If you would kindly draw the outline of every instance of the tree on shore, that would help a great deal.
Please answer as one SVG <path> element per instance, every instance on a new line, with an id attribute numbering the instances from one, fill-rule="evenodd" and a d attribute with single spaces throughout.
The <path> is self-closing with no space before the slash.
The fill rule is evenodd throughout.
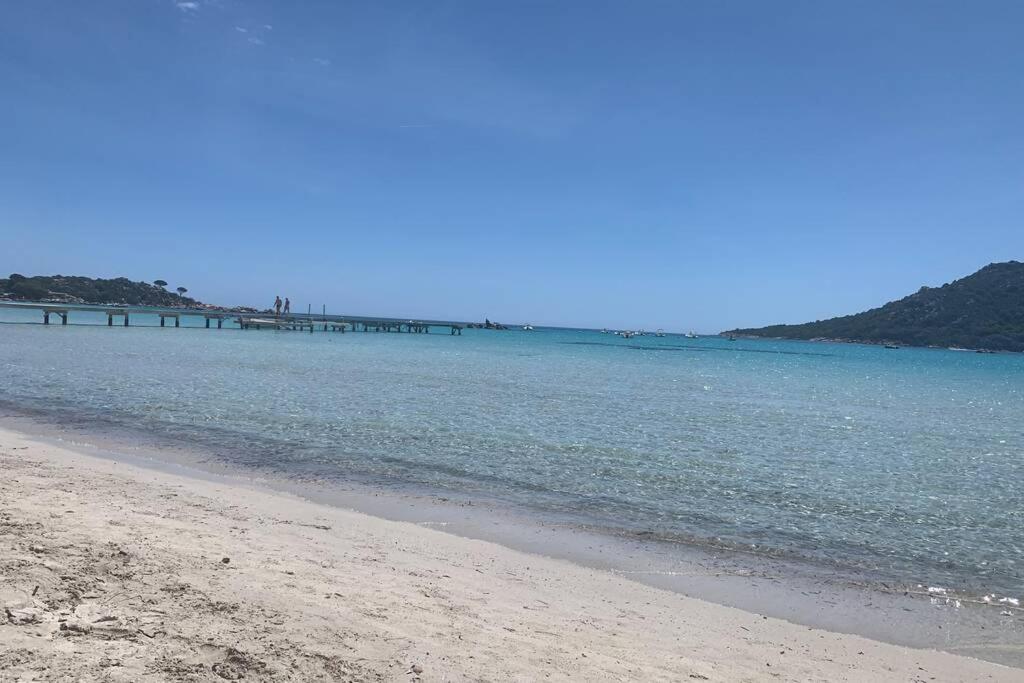
<path id="1" fill-rule="evenodd" d="M 154 285 L 162 288 L 167 286 L 168 284 L 166 281 L 158 279 L 153 282 Z"/>
<path id="2" fill-rule="evenodd" d="M 179 296 L 183 296 L 188 291 L 187 288 L 179 286 L 176 290 L 178 292 Z"/>
<path id="3" fill-rule="evenodd" d="M 10 278 L 12 285 L 10 288 L 10 293 L 18 298 L 31 301 L 39 301 L 50 296 L 49 289 L 23 277 L 19 280 L 14 278 Z"/>

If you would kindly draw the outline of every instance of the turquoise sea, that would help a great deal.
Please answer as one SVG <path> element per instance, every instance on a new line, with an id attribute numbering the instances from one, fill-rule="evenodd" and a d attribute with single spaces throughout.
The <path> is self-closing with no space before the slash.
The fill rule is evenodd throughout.
<path id="1" fill-rule="evenodd" d="M 461 336 L 155 328 L 156 321 L 136 316 L 132 327 L 107 329 L 105 317 L 75 314 L 69 327 L 38 325 L 39 313 L 0 311 L 0 403 L 5 408 L 82 424 L 129 430 L 201 447 L 230 466 L 243 466 L 295 481 L 345 481 L 501 502 L 539 516 L 557 517 L 624 534 L 735 548 L 837 568 L 904 585 L 940 586 L 967 595 L 1023 596 L 1024 583 L 1024 354 L 989 355 L 929 349 L 898 349 L 842 344 L 648 336 L 626 339 L 593 331 L 541 329 L 532 332 L 468 330 Z"/>

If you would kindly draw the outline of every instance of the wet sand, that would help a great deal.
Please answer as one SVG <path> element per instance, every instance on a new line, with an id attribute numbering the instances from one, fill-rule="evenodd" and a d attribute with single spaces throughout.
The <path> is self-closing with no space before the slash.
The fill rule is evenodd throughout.
<path id="1" fill-rule="evenodd" d="M 188 477 L 80 453 L 0 429 L 0 601 L 0 681 L 11 680 L 404 680 L 782 680 L 1017 681 L 1022 671 L 945 652 L 908 648 L 808 627 L 688 597 L 633 581 L 622 575 L 533 554 L 407 522 L 392 521 L 251 487 Z"/>

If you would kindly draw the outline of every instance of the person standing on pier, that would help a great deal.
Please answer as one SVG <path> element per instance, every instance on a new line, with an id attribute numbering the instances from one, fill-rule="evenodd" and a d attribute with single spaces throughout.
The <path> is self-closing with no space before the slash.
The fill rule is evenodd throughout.
<path id="1" fill-rule="evenodd" d="M 284 301 L 284 315 L 288 315 L 290 312 L 290 301 L 288 297 L 286 297 Z"/>
<path id="2" fill-rule="evenodd" d="M 275 311 L 275 316 L 280 317 L 281 313 L 282 301 L 279 295 L 275 299 L 274 307 Z"/>

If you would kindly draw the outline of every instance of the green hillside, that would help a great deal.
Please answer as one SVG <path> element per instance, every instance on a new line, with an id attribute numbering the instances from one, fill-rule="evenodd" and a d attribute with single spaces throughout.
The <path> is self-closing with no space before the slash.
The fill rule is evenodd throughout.
<path id="1" fill-rule="evenodd" d="M 113 304 L 176 307 L 187 307 L 202 306 L 201 302 L 151 283 L 132 281 L 126 278 L 105 279 L 63 275 L 27 277 L 13 273 L 9 278 L 0 278 L 0 298 L 31 301 L 58 301 L 66 303 Z"/>
<path id="2" fill-rule="evenodd" d="M 777 325 L 760 328 L 731 330 L 733 334 L 752 336 L 797 339 L 824 338 L 838 340 L 877 343 L 892 342 L 905 345 L 955 347 L 995 350 L 1024 351 L 1024 263 L 1012 261 L 991 264 L 971 275 L 936 288 L 923 287 L 917 293 L 862 313 L 797 325 Z"/>

